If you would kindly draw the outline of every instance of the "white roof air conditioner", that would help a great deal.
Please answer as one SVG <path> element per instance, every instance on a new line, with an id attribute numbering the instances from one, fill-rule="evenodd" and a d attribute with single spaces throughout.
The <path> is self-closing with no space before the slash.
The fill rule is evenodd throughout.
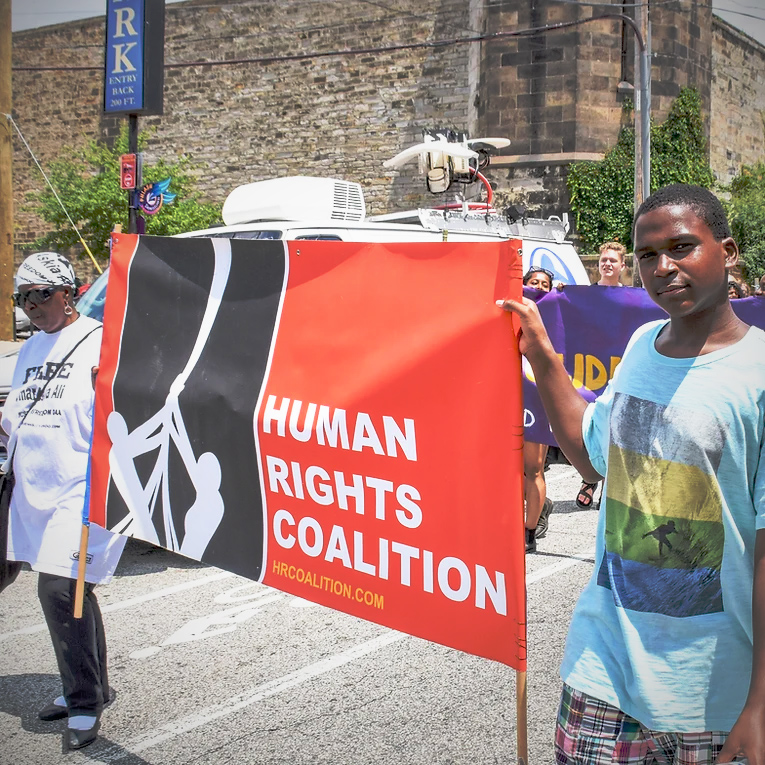
<path id="1" fill-rule="evenodd" d="M 356 222 L 365 220 L 366 209 L 361 184 L 334 179 L 300 176 L 295 176 L 251 183 L 237 187 L 228 196 L 223 206 L 222 215 L 225 225 L 232 225 L 264 220 L 349 221 Z"/>

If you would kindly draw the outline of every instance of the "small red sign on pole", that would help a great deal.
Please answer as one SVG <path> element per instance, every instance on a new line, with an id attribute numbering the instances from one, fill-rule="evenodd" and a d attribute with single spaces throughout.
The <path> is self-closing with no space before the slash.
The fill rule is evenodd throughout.
<path id="1" fill-rule="evenodd" d="M 137 155 L 133 153 L 121 155 L 120 160 L 120 187 L 125 190 L 135 189 L 137 185 Z"/>

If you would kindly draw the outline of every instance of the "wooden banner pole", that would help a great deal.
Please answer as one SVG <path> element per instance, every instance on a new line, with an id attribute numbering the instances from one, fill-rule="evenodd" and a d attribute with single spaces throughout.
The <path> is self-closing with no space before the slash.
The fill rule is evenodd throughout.
<path id="1" fill-rule="evenodd" d="M 528 765 L 528 738 L 527 715 L 527 671 L 516 670 L 516 703 L 517 709 L 516 713 L 517 725 L 517 741 L 518 765 Z"/>
<path id="2" fill-rule="evenodd" d="M 76 583 L 74 610 L 74 617 L 78 619 L 82 618 L 84 596 L 85 576 L 87 561 L 87 553 L 89 534 L 89 524 L 83 524 L 82 527 L 78 563 L 78 571 Z"/>

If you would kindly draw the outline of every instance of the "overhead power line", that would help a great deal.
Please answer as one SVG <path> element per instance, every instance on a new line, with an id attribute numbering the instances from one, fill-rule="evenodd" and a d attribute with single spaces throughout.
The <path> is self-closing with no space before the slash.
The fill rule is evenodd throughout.
<path id="1" fill-rule="evenodd" d="M 329 23 L 322 25 L 314 23 L 298 26 L 263 30 L 255 33 L 243 34 L 237 33 L 184 38 L 183 44 L 207 40 L 214 41 L 232 39 L 249 39 L 254 37 L 271 36 L 275 34 L 290 34 L 328 30 L 335 30 L 351 24 L 355 26 L 380 24 L 411 19 L 438 24 L 480 35 L 480 30 L 475 30 L 463 23 L 454 21 L 454 15 L 444 10 L 431 13 L 415 13 L 389 4 L 372 0 L 358 0 L 359 2 L 388 12 L 387 16 L 367 17 L 356 17 L 343 24 Z M 180 5 L 176 7 L 171 5 L 166 7 L 167 12 L 179 12 L 213 7 L 220 11 L 229 8 L 238 9 L 240 5 L 212 3 L 208 4 L 197 4 L 187 9 Z M 315 8 L 315 0 L 304 3 L 290 3 L 290 11 L 307 7 Z M 104 47 L 93 45 L 57 46 L 57 50 L 66 50 L 89 47 Z M 15 44 L 23 48 L 23 40 Z M 676 2 L 678 0 L 660 0 Z M 94 17 L 99 18 L 103 21 L 103 17 Z"/>
<path id="2" fill-rule="evenodd" d="M 257 39 L 281 34 L 293 36 L 297 33 L 331 31 L 342 29 L 347 24 L 334 24 L 320 25 L 313 24 L 297 27 L 269 29 L 263 29 L 257 32 L 214 35 L 183 38 L 183 44 Z M 390 11 L 391 17 L 362 18 L 352 21 L 356 25 L 373 25 L 410 19 L 435 23 L 445 22 L 444 26 L 448 26 L 449 17 L 445 12 L 419 14 L 402 10 L 391 5 L 373 0 L 359 0 L 371 6 Z M 647 6 L 648 2 L 598 2 L 594 0 L 552 0 L 561 4 L 581 6 L 585 8 L 638 8 Z M 84 44 L 35 47 L 36 51 L 54 49 L 59 53 L 66 50 L 103 50 L 103 43 Z M 716 13 L 733 14 L 757 20 L 765 21 L 765 15 L 750 14 L 743 11 L 721 10 Z M 672 5 L 681 5 L 684 0 L 651 0 L 650 6 L 654 8 Z M 212 7 L 219 9 L 237 7 L 229 4 L 196 4 L 193 9 Z M 517 6 L 517 0 L 501 0 L 492 7 Z M 47 70 L 77 70 L 73 67 L 51 67 Z M 13 45 L 18 48 L 25 48 L 25 40 L 18 40 Z M 740 7 L 758 10 L 757 6 L 742 5 Z M 467 27 L 468 31 L 480 36 L 479 31 Z M 79 69 L 93 69 L 102 67 L 80 67 Z M 15 66 L 16 70 L 24 71 L 25 68 Z M 177 10 L 186 10 L 180 4 Z M 298 3 L 298 7 L 305 5 Z M 172 44 L 172 37 L 168 42 Z M 168 10 L 174 7 L 169 5 Z"/>
<path id="3" fill-rule="evenodd" d="M 84 240 L 80 232 L 61 199 L 31 148 L 18 125 L 11 114 L 4 114 L 16 130 L 22 142 L 29 153 L 55 198 L 65 215 L 83 247 L 100 274 L 104 272 L 94 257 L 87 244 Z"/>
<path id="4" fill-rule="evenodd" d="M 751 18 L 756 20 L 765 21 L 765 16 L 752 14 L 740 11 L 735 11 L 727 9 L 720 9 L 715 13 L 720 14 L 729 14 Z"/>
<path id="5" fill-rule="evenodd" d="M 365 55 L 395 52 L 404 50 L 445 48 L 449 46 L 517 37 L 535 36 L 546 32 L 564 29 L 600 20 L 620 20 L 632 26 L 638 38 L 641 50 L 644 43 L 634 22 L 630 17 L 619 13 L 608 13 L 588 18 L 525 29 L 413 43 L 404 43 L 395 45 L 280 55 L 218 60 L 203 60 L 165 64 L 165 69 L 207 66 L 230 66 L 246 64 L 264 64 L 290 62 L 332 57 Z M 13 67 L 13 71 L 103 71 L 102 66 L 46 67 Z"/>

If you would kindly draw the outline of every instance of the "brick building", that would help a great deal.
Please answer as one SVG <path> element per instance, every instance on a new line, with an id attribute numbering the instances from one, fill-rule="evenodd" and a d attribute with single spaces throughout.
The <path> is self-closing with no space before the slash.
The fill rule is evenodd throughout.
<path id="1" fill-rule="evenodd" d="M 299 174 L 339 177 L 363 183 L 370 213 L 433 204 L 413 164 L 400 173 L 386 172 L 381 162 L 420 139 L 422 127 L 449 126 L 477 135 L 506 136 L 513 142 L 489 169 L 489 178 L 503 196 L 525 202 L 535 214 L 558 214 L 568 209 L 565 175 L 570 161 L 600 158 L 616 138 L 623 116 L 624 83 L 634 83 L 632 34 L 617 20 L 596 21 L 564 30 L 520 38 L 490 36 L 594 15 L 601 10 L 548 0 L 423 0 L 415 5 L 399 0 L 376 4 L 355 0 L 227 0 L 189 0 L 166 6 L 164 116 L 140 119 L 140 128 L 153 127 L 144 161 L 186 155 L 199 165 L 199 187 L 207 200 L 221 203 L 233 186 L 255 180 Z M 722 181 L 765 155 L 765 48 L 713 15 L 709 0 L 680 0 L 652 5 L 652 109 L 655 120 L 663 120 L 675 95 L 687 84 L 698 88 L 704 104 L 713 170 Z M 13 115 L 44 167 L 67 146 L 79 146 L 89 139 L 112 139 L 119 130 L 119 119 L 102 115 L 104 20 L 100 18 L 18 32 L 13 35 Z M 16 244 L 26 245 L 46 229 L 26 204 L 26 192 L 41 186 L 41 178 L 19 140 L 14 141 Z M 298 58 L 310 52 L 322 57 Z"/>

